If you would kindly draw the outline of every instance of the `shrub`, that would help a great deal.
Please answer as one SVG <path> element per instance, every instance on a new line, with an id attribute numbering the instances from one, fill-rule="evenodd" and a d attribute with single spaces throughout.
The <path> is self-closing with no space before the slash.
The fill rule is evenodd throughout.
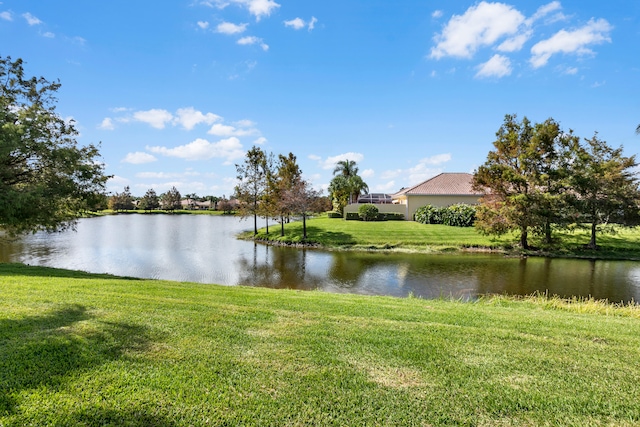
<path id="1" fill-rule="evenodd" d="M 415 221 L 425 224 L 442 224 L 450 226 L 465 227 L 473 226 L 476 216 L 476 207 L 471 205 L 463 204 L 456 204 L 446 207 L 436 207 L 432 205 L 427 205 L 422 207 L 417 210 L 414 217 Z"/>
<path id="2" fill-rule="evenodd" d="M 359 220 L 361 219 L 359 213 L 353 212 L 347 212 L 345 218 L 347 220 Z"/>
<path id="3" fill-rule="evenodd" d="M 431 205 L 427 205 L 417 209 L 414 217 L 415 221 L 420 223 L 427 224 L 442 224 L 443 208 L 438 207 Z"/>
<path id="4" fill-rule="evenodd" d="M 328 218 L 341 218 L 344 216 L 339 212 L 331 211 L 327 213 Z"/>
<path id="5" fill-rule="evenodd" d="M 391 212 L 385 214 L 385 219 L 388 220 L 403 220 L 405 219 L 405 215 L 401 213 L 397 213 Z"/>
<path id="6" fill-rule="evenodd" d="M 375 205 L 371 204 L 363 204 L 358 208 L 358 213 L 361 219 L 365 221 L 372 221 L 377 219 L 379 211 Z"/>
<path id="7" fill-rule="evenodd" d="M 442 220 L 444 225 L 463 227 L 470 227 L 474 224 L 476 216 L 476 210 L 475 206 L 464 204 L 455 204 L 446 208 Z"/>

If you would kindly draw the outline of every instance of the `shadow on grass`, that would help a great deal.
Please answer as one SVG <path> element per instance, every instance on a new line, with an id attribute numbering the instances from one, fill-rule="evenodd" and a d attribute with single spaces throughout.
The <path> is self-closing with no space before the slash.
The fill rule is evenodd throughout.
<path id="1" fill-rule="evenodd" d="M 82 271 L 70 270 L 55 268 L 35 266 L 32 266 L 19 263 L 0 263 L 0 276 L 17 276 L 40 277 L 58 277 L 84 279 L 97 279 L 95 278 L 108 279 L 135 280 L 141 280 L 141 279 L 130 277 L 117 276 L 106 274 L 102 274 L 90 273 Z"/>
<path id="2" fill-rule="evenodd" d="M 342 232 L 337 232 L 328 230 L 311 225 L 307 225 L 307 239 L 316 242 L 327 245 L 352 245 L 357 243 L 354 237 L 350 234 Z"/>
<path id="3" fill-rule="evenodd" d="M 81 305 L 68 305 L 46 314 L 16 319 L 0 319 L 0 417 L 15 414 L 19 404 L 18 395 L 25 390 L 47 389 L 54 391 L 65 384 L 70 374 L 79 371 L 85 371 L 110 361 L 126 357 L 132 352 L 145 350 L 150 344 L 149 334 L 144 327 L 125 323 L 105 322 L 96 321 Z M 130 425 L 169 425 L 158 423 L 127 424 Z M 92 323 L 81 323 L 92 319 Z"/>

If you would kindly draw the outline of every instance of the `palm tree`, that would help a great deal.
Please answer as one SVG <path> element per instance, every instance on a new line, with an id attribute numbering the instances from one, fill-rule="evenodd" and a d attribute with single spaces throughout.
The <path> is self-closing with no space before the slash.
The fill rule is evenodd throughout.
<path id="1" fill-rule="evenodd" d="M 640 134 L 640 125 L 638 125 L 636 129 L 636 134 Z"/>
<path id="2" fill-rule="evenodd" d="M 342 160 L 337 162 L 333 172 L 333 176 L 339 173 L 344 176 L 356 176 L 358 172 L 358 168 L 355 161 L 346 159 L 347 160 Z"/>
<path id="3" fill-rule="evenodd" d="M 351 160 L 340 160 L 335 167 L 333 173 L 335 175 L 330 184 L 329 190 L 333 198 L 337 200 L 341 209 L 347 204 L 357 201 L 357 197 L 363 192 L 368 192 L 368 186 L 358 174 L 358 168 L 355 161 Z"/>

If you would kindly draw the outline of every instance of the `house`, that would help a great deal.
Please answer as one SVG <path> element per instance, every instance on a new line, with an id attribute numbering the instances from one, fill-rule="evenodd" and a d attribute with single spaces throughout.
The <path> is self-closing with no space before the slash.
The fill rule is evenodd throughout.
<path id="1" fill-rule="evenodd" d="M 189 198 L 181 200 L 181 209 L 192 210 L 207 210 L 211 208 L 212 204 L 209 200 L 202 202 L 192 199 Z"/>
<path id="2" fill-rule="evenodd" d="M 392 195 L 393 203 L 404 206 L 405 218 L 411 221 L 417 209 L 426 205 L 431 205 L 441 207 L 462 203 L 467 204 L 478 204 L 483 194 L 480 192 L 474 191 L 472 187 L 473 175 L 468 173 L 442 173 L 412 187 L 403 189 Z"/>

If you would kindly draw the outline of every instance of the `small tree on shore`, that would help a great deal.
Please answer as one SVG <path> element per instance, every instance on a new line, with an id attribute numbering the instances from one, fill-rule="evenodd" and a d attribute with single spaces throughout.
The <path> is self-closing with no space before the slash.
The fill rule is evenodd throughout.
<path id="1" fill-rule="evenodd" d="M 160 205 L 163 210 L 169 211 L 173 211 L 177 209 L 180 209 L 181 205 L 181 195 L 174 185 L 171 189 L 164 193 L 160 197 Z"/>
<path id="2" fill-rule="evenodd" d="M 154 189 L 149 189 L 145 194 L 139 201 L 138 208 L 147 211 L 158 209 L 160 206 L 160 200 L 156 193 Z"/>

